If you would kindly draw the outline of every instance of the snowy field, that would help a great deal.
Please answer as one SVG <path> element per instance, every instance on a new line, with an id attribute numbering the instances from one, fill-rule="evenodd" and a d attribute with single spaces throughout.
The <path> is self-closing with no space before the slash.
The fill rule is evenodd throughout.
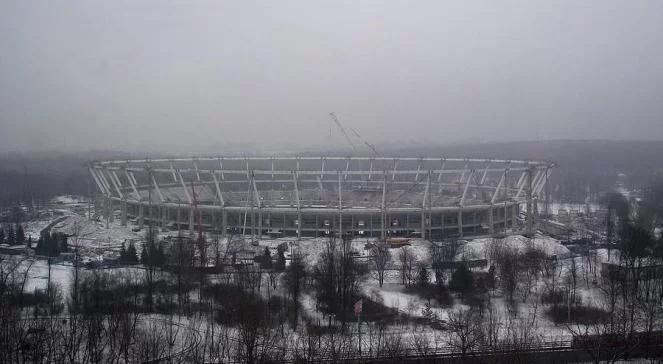
<path id="1" fill-rule="evenodd" d="M 80 199 L 72 197 L 62 197 L 57 200 L 63 205 L 52 211 L 51 218 L 26 223 L 26 232 L 36 238 L 41 230 L 52 224 L 52 231 L 72 235 L 69 244 L 78 246 L 85 260 L 102 260 L 116 257 L 123 242 L 135 241 L 140 252 L 140 242 L 144 240 L 146 229 L 134 233 L 132 224 L 122 227 L 118 218 L 107 226 L 105 222 L 91 220 L 82 213 Z M 466 306 L 463 300 L 456 298 L 452 306 L 441 306 L 407 290 L 401 281 L 399 254 L 403 248 L 391 248 L 384 286 L 380 288 L 374 274 L 369 274 L 361 283 L 361 292 L 367 297 L 412 318 L 424 318 L 424 310 L 428 305 L 437 318 L 444 321 L 448 320 L 449 312 Z M 500 244 L 521 253 L 533 248 L 541 251 L 548 257 L 556 256 L 560 263 L 559 276 L 560 283 L 574 260 L 579 268 L 581 277 L 586 266 L 582 257 L 574 257 L 571 251 L 557 240 L 548 236 L 538 234 L 531 239 L 516 234 L 502 239 L 485 238 L 460 240 L 455 261 L 465 261 L 487 259 L 489 266 L 475 270 L 486 271 L 491 264 L 489 253 L 491 245 Z M 328 238 L 304 238 L 299 241 L 293 237 L 273 239 L 262 237 L 254 246 L 249 236 L 235 236 L 232 241 L 233 249 L 252 251 L 257 255 L 262 254 L 266 246 L 274 257 L 278 246 L 284 244 L 288 247 L 286 259 L 296 252 L 304 255 L 309 268 L 318 264 L 328 242 Z M 568 330 L 551 322 L 543 313 L 546 307 L 539 302 L 539 295 L 545 287 L 545 282 L 541 278 L 532 289 L 531 295 L 516 305 L 520 318 L 535 321 L 536 334 L 547 340 L 560 340 L 569 338 Z M 48 265 L 44 259 L 24 262 L 31 265 L 25 288 L 27 292 L 45 288 L 49 273 Z M 65 298 L 69 295 L 73 267 L 67 263 L 50 265 L 50 279 L 59 285 Z M 431 248 L 434 243 L 419 239 L 412 239 L 406 248 L 417 263 L 430 267 Z M 592 283 L 593 279 L 583 278 L 578 285 L 577 291 L 584 304 L 594 305 L 599 303 L 599 289 Z M 313 292 L 304 292 L 301 299 L 302 313 L 312 320 L 323 322 L 325 316 L 319 311 Z M 352 249 L 361 261 L 369 261 L 371 253 L 368 247 L 375 239 L 358 238 L 351 242 Z M 490 294 L 490 301 L 498 315 L 505 320 L 511 314 L 504 295 L 498 291 Z M 596 262 L 617 261 L 618 255 L 612 250 L 609 259 L 607 250 L 599 248 L 596 252 Z M 412 329 L 427 332 L 434 338 L 444 334 L 430 328 L 418 326 Z M 229 249 L 227 239 L 220 239 L 218 249 L 225 252 Z M 159 231 L 159 237 L 176 236 L 178 231 Z M 274 292 L 262 292 L 263 295 L 285 295 L 281 290 Z M 263 290 L 269 285 L 265 282 Z M 208 250 L 208 256 L 214 255 Z"/>
<path id="2" fill-rule="evenodd" d="M 487 247 L 491 244 L 502 244 L 519 252 L 523 253 L 529 249 L 535 249 L 543 251 L 548 256 L 556 256 L 559 258 L 567 258 L 571 253 L 566 247 L 561 244 L 559 240 L 541 234 L 537 234 L 531 239 L 525 237 L 521 235 L 514 235 L 501 239 L 484 238 L 471 240 L 461 246 L 455 260 L 461 261 L 466 260 L 489 259 Z"/>

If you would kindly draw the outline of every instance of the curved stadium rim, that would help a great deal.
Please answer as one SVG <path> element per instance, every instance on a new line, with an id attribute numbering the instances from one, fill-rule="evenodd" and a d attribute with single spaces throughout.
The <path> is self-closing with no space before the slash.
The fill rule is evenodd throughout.
<path id="1" fill-rule="evenodd" d="M 145 221 L 157 222 L 160 226 L 194 229 L 198 223 L 206 230 L 214 230 L 223 233 L 241 231 L 245 233 L 248 220 L 252 233 L 277 235 L 320 236 L 333 232 L 384 238 L 388 236 L 418 236 L 433 239 L 494 234 L 499 231 L 517 228 L 520 205 L 539 200 L 551 170 L 557 164 L 551 162 L 484 158 L 406 157 L 349 157 L 327 156 L 316 157 L 278 156 L 253 157 L 240 156 L 95 161 L 89 164 L 89 170 L 98 188 L 97 206 L 106 218 L 112 220 L 115 208 L 119 206 L 121 223 L 126 225 L 128 216 L 135 217 L 140 228 Z M 268 200 L 275 192 L 287 195 L 288 199 Z M 201 216 L 200 223 L 193 216 L 195 210 Z M 182 221 L 181 212 L 190 217 Z"/>

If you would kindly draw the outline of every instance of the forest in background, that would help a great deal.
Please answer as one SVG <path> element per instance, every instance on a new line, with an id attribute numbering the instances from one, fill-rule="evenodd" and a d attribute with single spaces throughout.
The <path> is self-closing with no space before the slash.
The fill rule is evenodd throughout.
<path id="1" fill-rule="evenodd" d="M 438 146 L 431 145 L 392 147 L 376 146 L 381 156 L 416 156 L 485 157 L 512 159 L 536 159 L 552 161 L 559 165 L 551 175 L 549 192 L 552 200 L 566 202 L 585 202 L 588 187 L 592 195 L 608 191 L 615 186 L 619 173 L 625 174 L 627 187 L 640 189 L 663 177 L 663 164 L 660 157 L 663 153 L 663 141 L 654 141 L 557 140 L 553 141 L 535 141 L 465 144 Z M 91 151 L 82 153 L 7 153 L 0 157 L 0 205 L 6 207 L 21 201 L 43 202 L 57 195 L 72 194 L 85 196 L 94 191 L 94 186 L 89 179 L 89 174 L 85 166 L 90 160 L 144 158 L 146 154 L 115 151 Z M 348 151 L 339 150 L 325 152 L 332 155 L 346 155 Z M 152 158 L 174 156 L 165 155 L 148 155 Z M 297 152 L 301 154 L 321 154 L 317 152 Z"/>

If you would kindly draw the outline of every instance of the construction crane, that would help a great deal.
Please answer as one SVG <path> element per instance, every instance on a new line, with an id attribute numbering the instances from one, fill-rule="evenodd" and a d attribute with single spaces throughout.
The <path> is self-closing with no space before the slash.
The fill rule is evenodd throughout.
<path id="1" fill-rule="evenodd" d="M 340 131 L 348 143 L 352 148 L 356 155 L 357 153 L 357 149 L 355 144 L 350 136 L 342 125 L 337 117 L 333 111 L 329 115 L 336 126 Z M 355 137 L 365 144 L 376 156 L 380 156 L 374 145 L 367 142 L 354 128 L 350 128 Z"/>
<path id="2" fill-rule="evenodd" d="M 380 155 L 376 149 L 375 146 L 367 142 L 354 128 L 350 128 L 350 129 L 358 139 L 362 141 L 375 155 L 376 156 L 380 156 Z"/>
<path id="3" fill-rule="evenodd" d="M 354 153 L 357 154 L 357 150 L 355 145 L 343 126 L 342 125 L 338 119 L 334 112 L 329 113 L 329 114 L 332 120 L 336 126 L 340 131 L 350 146 L 351 146 Z"/>

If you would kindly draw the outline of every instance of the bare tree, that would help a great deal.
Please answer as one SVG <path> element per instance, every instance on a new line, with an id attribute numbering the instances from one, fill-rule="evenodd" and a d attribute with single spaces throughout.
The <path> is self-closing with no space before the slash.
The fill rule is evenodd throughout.
<path id="1" fill-rule="evenodd" d="M 578 271 L 577 263 L 575 258 L 571 258 L 571 263 L 569 267 L 567 275 L 566 280 L 568 294 L 568 298 L 569 312 L 571 309 L 571 307 L 575 305 L 577 301 L 576 296 L 577 287 Z"/>
<path id="2" fill-rule="evenodd" d="M 495 349 L 497 346 L 502 335 L 502 328 L 503 324 L 498 311 L 490 300 L 483 314 L 482 331 L 483 329 L 482 338 L 482 347 L 489 349 Z"/>
<path id="3" fill-rule="evenodd" d="M 519 285 L 518 277 L 519 269 L 519 260 L 520 256 L 516 250 L 504 246 L 503 248 L 496 251 L 494 257 L 497 268 L 498 266 L 499 279 L 502 287 L 507 294 L 510 303 L 514 303 L 514 294 Z"/>
<path id="4" fill-rule="evenodd" d="M 284 277 L 286 287 L 293 302 L 293 328 L 297 328 L 297 323 L 299 311 L 299 298 L 304 287 L 306 276 L 306 267 L 304 263 L 304 257 L 297 251 L 292 257 L 290 264 L 286 269 Z"/>
<path id="5" fill-rule="evenodd" d="M 607 363 L 613 363 L 623 357 L 626 352 L 623 348 L 613 345 L 612 340 L 624 338 L 624 336 L 617 330 L 618 326 L 614 325 L 614 319 L 620 320 L 611 314 L 603 316 L 596 322 L 591 325 L 570 322 L 566 324 L 566 329 L 572 336 L 574 346 L 581 349 L 588 354 L 592 362 L 597 364 L 603 361 Z M 612 304 L 610 295 L 604 291 L 604 300 L 602 308 L 608 313 Z"/>
<path id="6" fill-rule="evenodd" d="M 13 256 L 11 257 L 0 256 L 0 362 L 13 362 L 30 361 L 27 350 L 23 352 L 22 346 L 29 342 L 27 334 L 29 327 L 29 322 L 21 319 L 21 307 L 15 303 L 22 301 L 21 297 L 23 293 L 23 283 L 27 278 L 29 268 L 24 267 L 25 258 Z M 39 349 L 35 340 L 32 345 L 25 349 Z"/>
<path id="7" fill-rule="evenodd" d="M 427 333 L 423 332 L 414 332 L 410 339 L 410 347 L 413 348 L 417 355 L 422 356 L 426 356 L 432 353 L 433 349 L 431 345 L 431 340 Z"/>
<path id="8" fill-rule="evenodd" d="M 400 262 L 400 267 L 402 282 L 403 285 L 406 285 L 406 280 L 408 276 L 408 272 L 411 272 L 413 265 L 412 259 L 414 259 L 408 247 L 401 247 L 398 258 Z"/>
<path id="9" fill-rule="evenodd" d="M 447 326 L 452 335 L 449 339 L 449 345 L 457 349 L 461 352 L 462 356 L 466 356 L 468 352 L 477 348 L 483 339 L 483 334 L 480 314 L 476 309 L 473 308 L 469 309 L 457 309 L 450 312 L 448 319 Z"/>
<path id="10" fill-rule="evenodd" d="M 376 243 L 371 250 L 372 257 L 374 269 L 377 274 L 380 288 L 382 287 L 384 282 L 384 277 L 387 266 L 391 258 L 391 254 L 388 247 L 385 243 Z"/>
<path id="11" fill-rule="evenodd" d="M 512 360 L 524 362 L 521 356 L 542 340 L 541 336 L 537 331 L 537 313 L 536 306 L 528 311 L 527 316 L 523 317 L 519 316 L 518 311 L 514 310 L 506 315 L 505 330 L 505 334 L 502 343 L 512 348 L 513 354 Z"/>
<path id="12" fill-rule="evenodd" d="M 523 268 L 519 270 L 519 281 L 523 283 L 521 285 L 521 294 L 522 302 L 525 303 L 527 299 L 532 292 L 538 286 L 539 278 L 543 273 L 544 267 L 544 262 L 546 259 L 546 255 L 543 250 L 532 245 L 521 257 L 519 261 Z"/>

